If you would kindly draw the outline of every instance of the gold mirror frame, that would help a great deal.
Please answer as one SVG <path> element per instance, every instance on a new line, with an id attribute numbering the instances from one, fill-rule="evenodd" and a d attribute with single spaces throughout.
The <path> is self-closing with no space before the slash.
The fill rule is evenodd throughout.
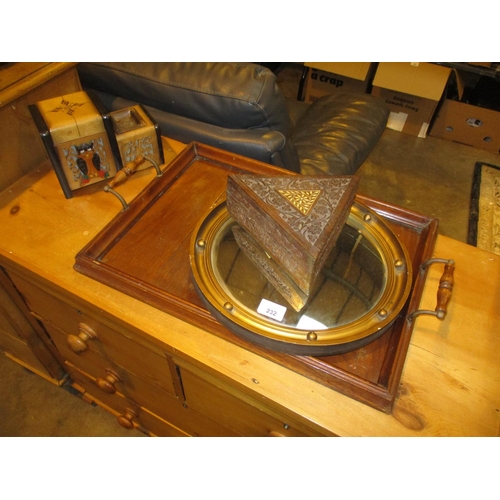
<path id="1" fill-rule="evenodd" d="M 383 219 L 362 204 L 355 202 L 351 208 L 347 223 L 366 238 L 379 252 L 386 272 L 384 289 L 373 307 L 365 314 L 347 324 L 316 331 L 299 329 L 281 324 L 264 316 L 248 308 L 233 297 L 224 284 L 215 264 L 218 248 L 222 238 L 235 222 L 227 211 L 226 202 L 218 205 L 202 220 L 193 233 L 190 250 L 190 259 L 192 272 L 195 284 L 201 297 L 212 314 L 225 326 L 236 334 L 254 343 L 275 350 L 292 354 L 321 356 L 344 353 L 362 347 L 382 335 L 399 314 L 409 295 L 412 284 L 412 272 L 409 254 Z"/>

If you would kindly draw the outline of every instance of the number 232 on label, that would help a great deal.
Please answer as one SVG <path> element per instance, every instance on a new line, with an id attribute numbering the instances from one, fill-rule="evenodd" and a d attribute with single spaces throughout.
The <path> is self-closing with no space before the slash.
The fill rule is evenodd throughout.
<path id="1" fill-rule="evenodd" d="M 282 321 L 287 309 L 287 308 L 281 305 L 272 302 L 265 299 L 262 299 L 257 310 L 258 313 L 264 315 L 277 321 Z"/>

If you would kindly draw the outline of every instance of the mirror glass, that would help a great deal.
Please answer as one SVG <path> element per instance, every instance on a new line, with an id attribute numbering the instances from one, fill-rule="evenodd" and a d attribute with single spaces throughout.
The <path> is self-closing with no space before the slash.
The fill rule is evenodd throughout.
<path id="1" fill-rule="evenodd" d="M 299 312 L 295 311 L 238 246 L 231 228 L 236 222 L 231 222 L 221 233 L 218 243 L 213 246 L 212 261 L 214 269 L 225 291 L 235 302 L 256 313 L 265 314 L 271 322 L 273 317 L 262 310 L 263 299 L 279 310 L 279 324 L 302 330 L 319 330 L 333 328 L 351 323 L 368 313 L 378 302 L 386 285 L 387 276 L 386 267 L 380 253 L 371 242 L 356 229 L 347 223 L 344 228 L 323 268 L 321 275 L 305 306 Z"/>

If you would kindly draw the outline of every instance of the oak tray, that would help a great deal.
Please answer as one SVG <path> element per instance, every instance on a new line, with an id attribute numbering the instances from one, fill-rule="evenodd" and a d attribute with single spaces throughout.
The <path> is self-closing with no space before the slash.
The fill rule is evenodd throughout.
<path id="1" fill-rule="evenodd" d="M 356 195 L 356 203 L 366 206 L 384 220 L 405 248 L 411 261 L 412 283 L 410 294 L 399 314 L 383 334 L 368 344 L 346 353 L 326 356 L 294 355 L 263 347 L 237 335 L 209 312 L 198 292 L 192 275 L 189 256 L 193 233 L 207 214 L 225 200 L 228 174 L 285 175 L 297 175 L 269 165 L 198 143 L 192 143 L 166 168 L 162 176 L 156 178 L 90 242 L 75 257 L 75 270 L 223 338 L 241 347 L 258 354 L 335 390 L 384 412 L 390 413 L 395 400 L 413 328 L 413 322 L 407 320 L 408 313 L 418 309 L 426 276 L 420 269 L 421 264 L 431 258 L 437 235 L 438 220 L 360 195 Z"/>

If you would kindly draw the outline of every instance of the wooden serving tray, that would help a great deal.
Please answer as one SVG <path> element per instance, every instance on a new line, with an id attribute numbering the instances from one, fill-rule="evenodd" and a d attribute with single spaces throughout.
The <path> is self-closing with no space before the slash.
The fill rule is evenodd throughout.
<path id="1" fill-rule="evenodd" d="M 335 390 L 384 412 L 390 413 L 395 399 L 414 323 L 406 320 L 408 312 L 416 310 L 420 302 L 426 274 L 419 271 L 421 263 L 431 258 L 437 235 L 438 221 L 410 211 L 359 195 L 356 199 L 383 217 L 410 254 L 413 268 L 413 286 L 408 300 L 391 327 L 379 338 L 366 346 L 345 354 L 324 357 L 298 356 L 276 352 L 253 344 L 237 336 L 217 321 L 206 309 L 196 291 L 190 269 L 189 254 L 192 233 L 199 222 L 213 207 L 225 199 L 227 176 L 231 173 L 252 173 L 258 175 L 282 175 L 289 172 L 260 162 L 197 143 L 192 143 L 170 164 L 161 177 L 155 179 L 87 245 L 76 255 L 75 270 L 273 361 Z"/>

